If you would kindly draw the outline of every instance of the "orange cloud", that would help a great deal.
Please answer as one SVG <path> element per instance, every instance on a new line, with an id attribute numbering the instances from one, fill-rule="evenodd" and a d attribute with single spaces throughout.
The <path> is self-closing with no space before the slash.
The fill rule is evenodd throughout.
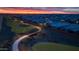
<path id="1" fill-rule="evenodd" d="M 0 13 L 3 14 L 65 14 L 67 12 L 59 11 L 52 11 L 42 10 L 38 10 L 26 9 L 11 9 L 13 8 L 9 9 L 11 8 L 6 9 L 4 8 L 0 8 Z"/>

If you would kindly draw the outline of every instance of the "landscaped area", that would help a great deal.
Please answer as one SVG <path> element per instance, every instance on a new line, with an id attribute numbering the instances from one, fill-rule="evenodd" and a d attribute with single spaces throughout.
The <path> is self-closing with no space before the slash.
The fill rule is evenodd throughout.
<path id="1" fill-rule="evenodd" d="M 75 51 L 79 50 L 79 47 L 76 47 L 68 45 L 61 44 L 55 43 L 42 42 L 40 43 L 35 44 L 32 48 L 32 50 L 37 51 L 70 51 L 68 50 L 72 51 L 77 50 Z"/>
<path id="2" fill-rule="evenodd" d="M 49 15 L 48 19 L 49 20 L 44 22 L 44 23 L 40 21 L 45 20 L 45 19 L 40 19 L 38 16 L 40 16 L 40 15 L 36 16 L 38 15 L 25 15 L 26 18 L 18 17 L 16 17 L 20 15 L 13 16 L 15 15 L 4 15 L 3 18 L 2 28 L 0 34 L 0 47 L 2 48 L 6 47 L 4 48 L 7 48 L 7 50 L 12 50 L 14 51 L 19 50 L 23 51 L 27 50 L 32 51 L 79 51 L 79 41 L 78 39 L 79 37 L 77 33 L 67 31 L 67 29 L 78 30 L 79 28 L 78 29 L 79 24 L 74 24 L 74 26 L 72 26 L 72 23 L 63 22 L 55 20 L 53 20 L 53 17 L 51 21 L 50 16 L 54 16 L 53 15 Z M 47 26 L 45 28 L 43 25 L 40 24 L 44 24 Z M 41 18 L 44 16 L 46 16 L 46 15 L 42 15 L 41 14 Z M 16 46 L 19 47 L 17 50 Z M 40 31 L 41 26 L 43 27 L 42 28 Z M 34 17 L 36 18 L 31 18 Z M 63 16 L 62 14 L 61 16 Z M 58 15 L 57 17 L 59 17 Z M 60 20 L 62 20 L 61 18 Z M 39 25 L 41 25 L 40 27 Z M 29 17 L 26 17 L 27 16 Z M 14 48 L 16 49 L 13 49 Z"/>
<path id="3" fill-rule="evenodd" d="M 12 32 L 14 32 L 18 34 L 21 33 L 25 33 L 32 30 L 33 29 L 34 29 L 32 26 L 27 24 L 28 25 L 22 24 L 21 20 L 16 19 L 18 18 L 13 19 L 9 17 L 7 20 L 7 25 L 11 27 Z"/>

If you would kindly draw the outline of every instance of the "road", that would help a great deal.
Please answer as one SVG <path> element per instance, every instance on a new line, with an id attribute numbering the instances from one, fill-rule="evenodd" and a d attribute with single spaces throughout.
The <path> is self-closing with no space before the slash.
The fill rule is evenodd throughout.
<path id="1" fill-rule="evenodd" d="M 41 31 L 42 29 L 40 28 L 42 27 L 31 25 L 35 28 L 39 30 L 33 33 L 31 33 L 27 35 L 25 35 L 17 39 L 12 45 L 12 51 L 19 51 L 19 45 L 22 40 L 29 37 L 30 36 L 35 34 Z M 28 25 L 26 23 L 20 22 L 23 24 Z"/>

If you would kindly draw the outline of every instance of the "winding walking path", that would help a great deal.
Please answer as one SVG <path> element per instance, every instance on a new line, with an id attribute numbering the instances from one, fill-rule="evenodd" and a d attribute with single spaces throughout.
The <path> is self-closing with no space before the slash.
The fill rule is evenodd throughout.
<path id="1" fill-rule="evenodd" d="M 13 43 L 12 47 L 12 51 L 19 51 L 19 44 L 23 39 L 28 38 L 28 37 L 41 31 L 42 29 L 40 28 L 42 27 L 31 25 L 35 28 L 39 30 L 33 33 L 31 33 L 27 35 L 25 35 L 19 38 Z M 21 24 L 25 24 L 27 23 L 23 23 Z"/>

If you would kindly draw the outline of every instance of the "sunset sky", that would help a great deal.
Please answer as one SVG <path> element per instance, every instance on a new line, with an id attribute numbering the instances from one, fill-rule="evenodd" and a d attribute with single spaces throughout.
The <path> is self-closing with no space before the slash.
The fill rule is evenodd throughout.
<path id="1" fill-rule="evenodd" d="M 0 11 L 0 13 L 3 14 L 79 14 L 79 10 L 78 12 L 79 8 L 77 7 L 6 7 L 2 8 L 1 6 Z"/>

